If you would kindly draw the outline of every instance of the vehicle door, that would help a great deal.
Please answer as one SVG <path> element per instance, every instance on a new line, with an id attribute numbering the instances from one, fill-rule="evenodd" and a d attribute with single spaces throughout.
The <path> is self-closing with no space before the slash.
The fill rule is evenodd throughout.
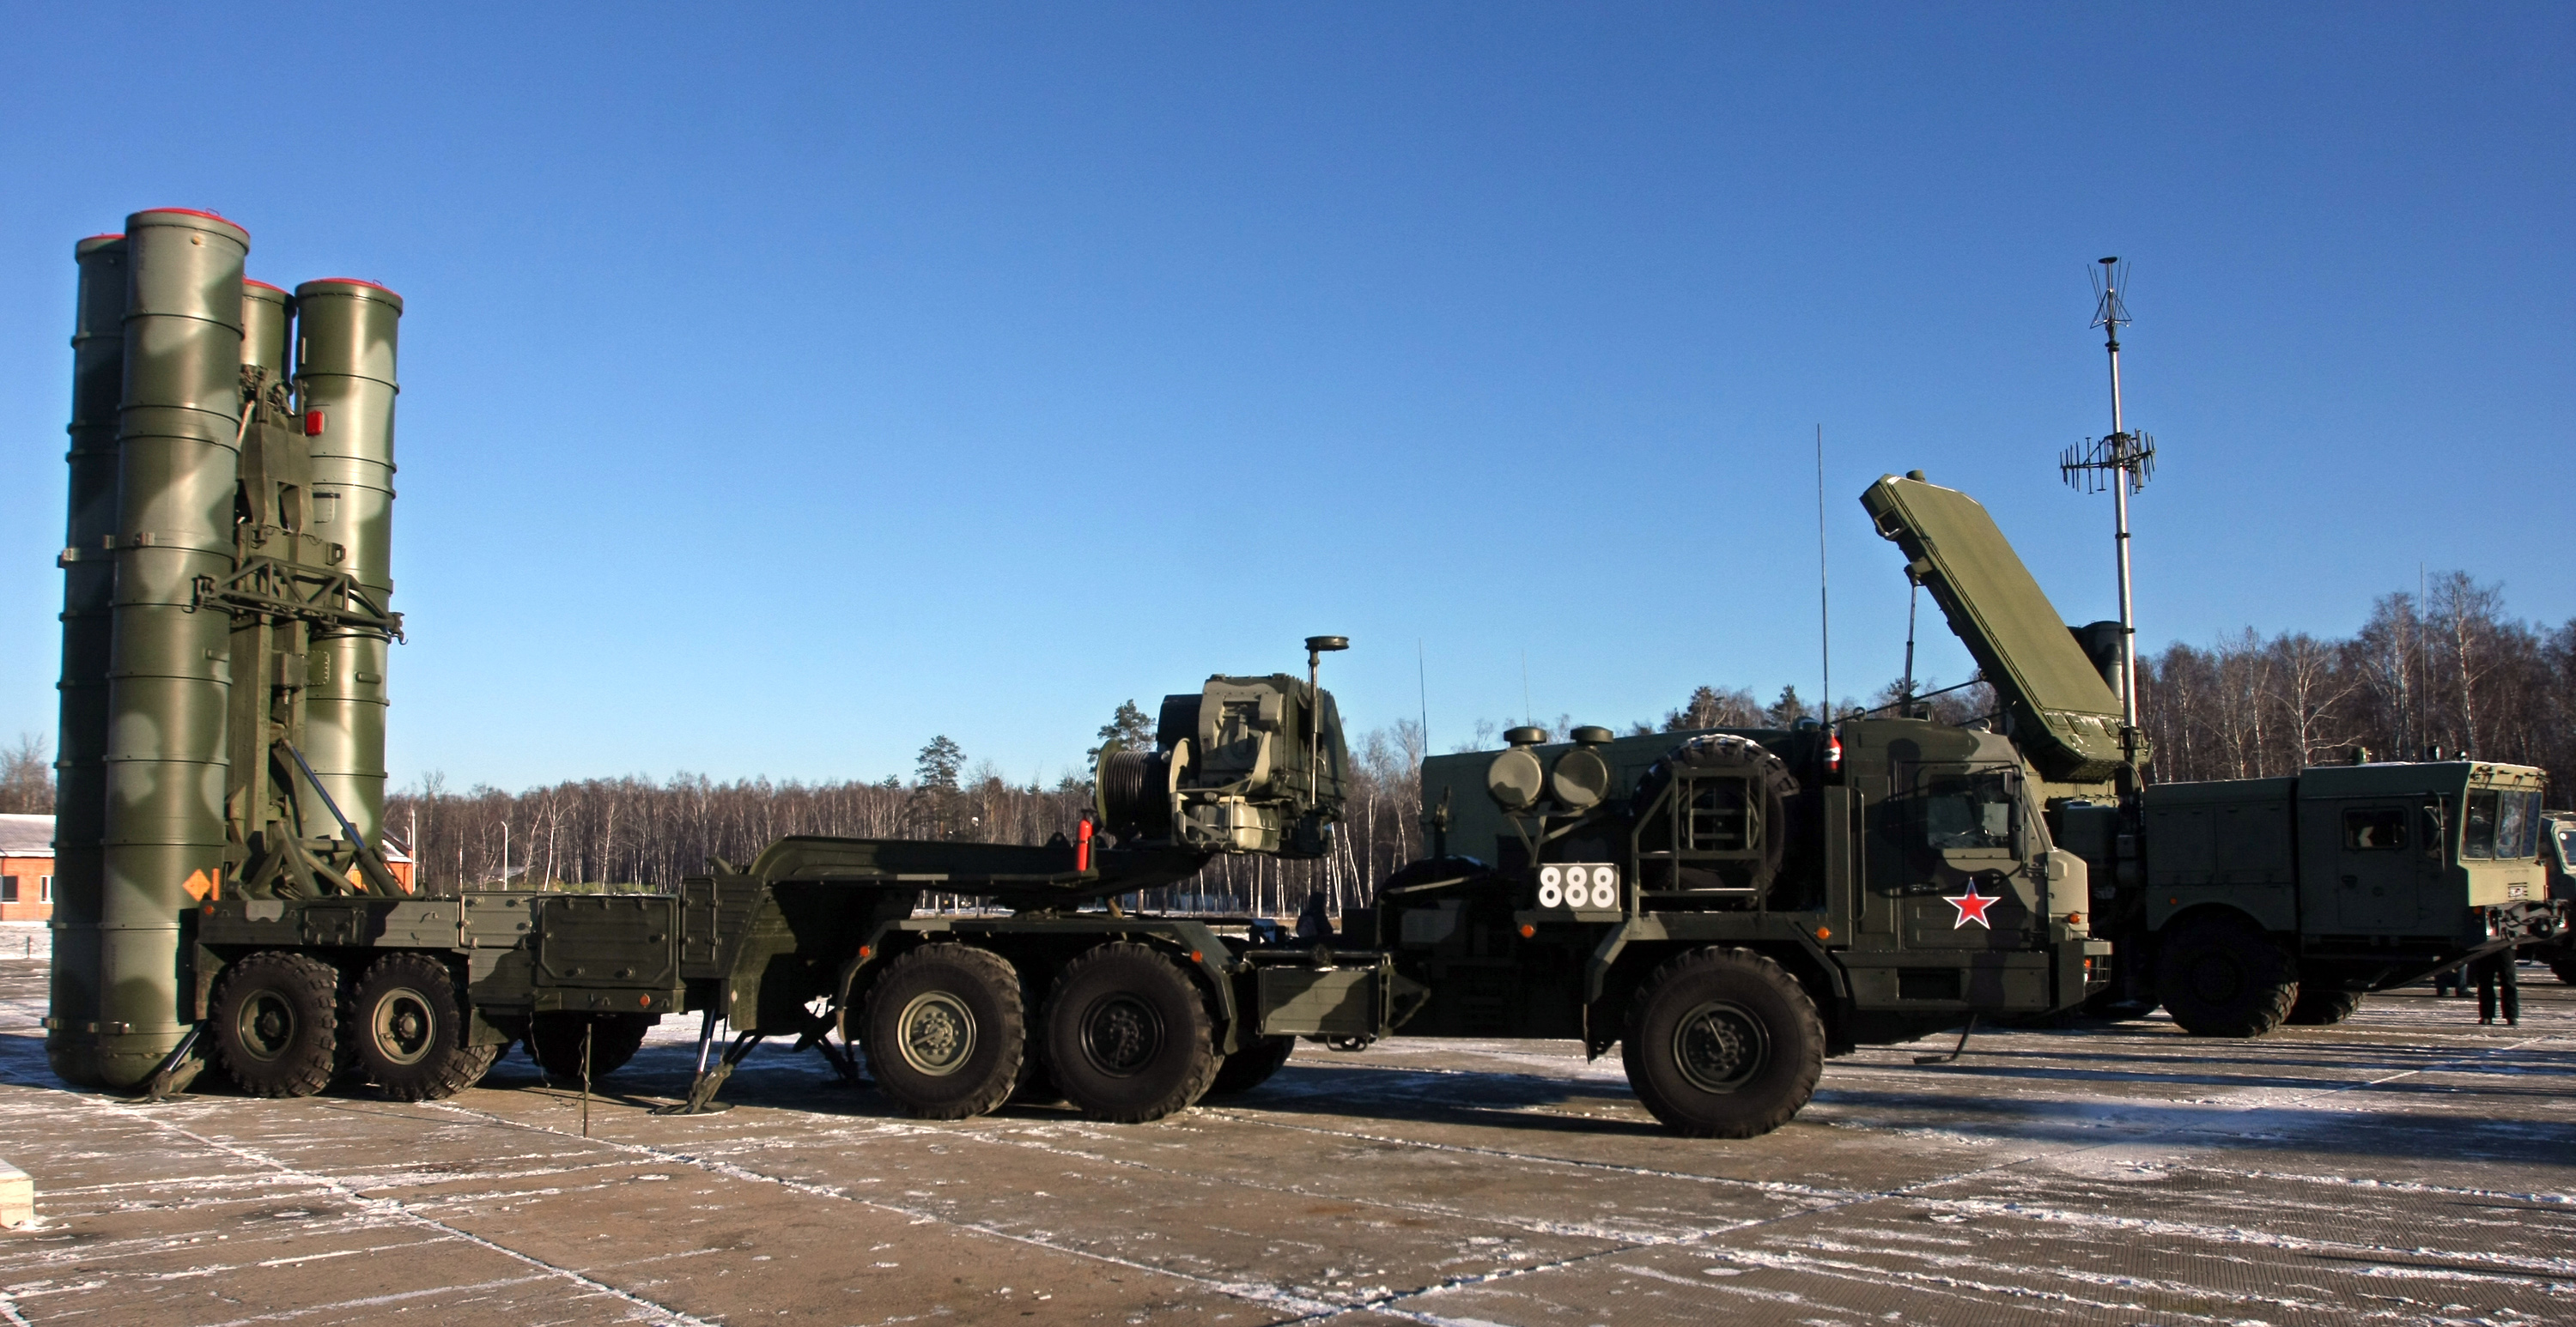
<path id="1" fill-rule="evenodd" d="M 2009 764 L 1942 764 L 1915 765 L 1898 811 L 1905 842 L 1905 869 L 1899 911 L 1907 947 L 1992 949 L 2023 948 L 2040 925 L 2034 882 L 2026 869 L 2028 831 L 2019 770 Z"/>
<path id="2" fill-rule="evenodd" d="M 2336 843 L 2334 872 L 2335 930 L 2357 934 L 2404 934 L 2420 932 L 2440 873 L 2443 818 L 2439 804 L 2426 805 L 2421 798 L 2346 799 L 2333 809 Z M 2436 930 L 2450 930 L 2448 919 L 2432 919 Z"/>

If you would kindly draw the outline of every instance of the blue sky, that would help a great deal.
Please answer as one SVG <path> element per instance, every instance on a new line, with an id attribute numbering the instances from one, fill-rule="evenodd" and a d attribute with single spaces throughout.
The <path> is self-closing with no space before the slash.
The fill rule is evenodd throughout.
<path id="1" fill-rule="evenodd" d="M 0 734 L 51 731 L 73 242 L 149 205 L 214 208 L 248 226 L 259 278 L 367 277 L 404 293 L 395 596 L 413 631 L 393 660 L 392 772 L 512 786 L 616 772 L 880 778 L 941 732 L 1020 779 L 1064 772 L 1117 701 L 1191 688 L 1209 672 L 1296 670 L 1304 634 L 1350 634 L 1327 674 L 1357 727 L 1428 712 L 1436 747 L 1529 708 L 1610 724 L 1661 714 L 1701 682 L 1817 689 L 1814 428 L 1824 428 L 1837 692 L 1862 694 L 1898 672 L 1905 610 L 1900 562 L 1854 501 L 1876 474 L 1919 467 L 1987 503 L 2071 622 L 2112 615 L 2109 499 L 2063 488 L 2054 459 L 2108 423 L 2086 265 L 2105 253 L 2133 260 L 2128 402 L 2163 454 L 2137 512 L 2139 620 L 2149 647 L 2249 626 L 2343 634 L 2425 563 L 2501 582 L 2517 615 L 2571 618 L 2571 173 L 2576 11 L 2565 6 L 1842 7 L 1785 19 L 1767 7 L 1403 5 L 241 8 L 18 5 L 0 65 L 0 470 L 14 517 L 0 533 Z M 1926 671 L 1955 681 L 1970 665 L 1936 628 Z"/>

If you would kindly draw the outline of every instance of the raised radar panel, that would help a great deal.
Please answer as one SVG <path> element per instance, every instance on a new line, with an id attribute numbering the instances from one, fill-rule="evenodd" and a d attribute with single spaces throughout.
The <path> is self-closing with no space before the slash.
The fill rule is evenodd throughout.
<path id="1" fill-rule="evenodd" d="M 1909 559 L 1908 572 L 1930 593 L 2006 706 L 2013 736 L 2050 779 L 2073 782 L 2109 780 L 2123 762 L 2120 701 L 1985 509 L 1966 494 L 1916 478 L 1888 475 L 1873 483 L 1860 498 L 1881 536 L 1897 544 Z"/>

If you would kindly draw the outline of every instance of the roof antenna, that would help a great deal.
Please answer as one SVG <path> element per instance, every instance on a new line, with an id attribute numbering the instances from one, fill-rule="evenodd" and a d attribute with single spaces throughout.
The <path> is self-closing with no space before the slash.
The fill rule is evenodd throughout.
<path id="1" fill-rule="evenodd" d="M 1823 689 L 1818 701 L 1817 711 L 1826 725 L 1830 726 L 1834 721 L 1830 674 L 1830 640 L 1829 585 L 1826 536 L 1824 469 L 1821 428 L 1820 422 L 1816 426 L 1816 459 L 1819 543 L 1820 643 Z"/>
<path id="2" fill-rule="evenodd" d="M 2124 754 L 2132 771 L 2136 766 L 2139 736 L 2136 694 L 2136 652 L 2131 572 L 2129 498 L 2154 473 L 2155 443 L 2150 434 L 2125 430 L 2119 363 L 2118 329 L 2131 323 L 2121 293 L 2127 282 L 2128 267 L 2116 257 L 2103 257 L 2091 277 L 2098 301 L 2091 327 L 2105 328 L 2109 370 L 2113 429 L 2108 435 L 2065 450 L 2061 456 L 2061 475 L 2070 486 L 2089 493 L 2109 488 L 2115 496 L 2115 535 L 2120 633 L 2120 700 L 2122 708 Z"/>

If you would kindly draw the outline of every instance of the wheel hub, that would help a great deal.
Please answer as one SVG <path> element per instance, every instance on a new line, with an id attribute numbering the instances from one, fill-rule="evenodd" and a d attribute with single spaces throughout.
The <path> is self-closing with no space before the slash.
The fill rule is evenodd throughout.
<path id="1" fill-rule="evenodd" d="M 372 1013 L 371 1028 L 377 1052 L 389 1063 L 406 1066 L 420 1063 L 433 1049 L 433 1030 L 436 1021 L 424 998 L 413 990 L 397 990 L 386 994 L 377 1001 Z"/>
<path id="2" fill-rule="evenodd" d="M 973 1014 L 951 992 L 933 991 L 914 997 L 903 1009 L 898 1019 L 899 1047 L 906 1064 L 915 1071 L 930 1077 L 942 1077 L 957 1072 L 973 1055 L 977 1038 Z"/>
<path id="3" fill-rule="evenodd" d="M 1685 1079 L 1704 1092 L 1730 1093 L 1741 1088 L 1763 1069 L 1769 1057 L 1769 1037 L 1761 1021 L 1734 1003 L 1711 1000 L 1692 1009 L 1677 1022 L 1673 1036 L 1673 1059 Z"/>
<path id="4" fill-rule="evenodd" d="M 1091 1066 L 1112 1077 L 1129 1077 L 1151 1064 L 1160 1055 L 1166 1035 L 1161 1017 L 1152 1007 L 1131 995 L 1119 993 L 1097 1000 L 1086 1013 L 1081 1025 L 1081 1046 Z"/>
<path id="5" fill-rule="evenodd" d="M 2240 965 L 2227 955 L 2213 953 L 2201 956 L 2190 966 L 2191 983 L 2195 993 L 2206 1002 L 2217 1005 L 2229 1004 L 2243 995 L 2249 983 Z"/>
<path id="6" fill-rule="evenodd" d="M 276 992 L 260 991 L 246 1000 L 238 1018 L 239 1039 L 244 1050 L 260 1060 L 272 1060 L 284 1053 L 293 1042 L 296 1031 L 296 1019 L 292 1007 Z"/>

